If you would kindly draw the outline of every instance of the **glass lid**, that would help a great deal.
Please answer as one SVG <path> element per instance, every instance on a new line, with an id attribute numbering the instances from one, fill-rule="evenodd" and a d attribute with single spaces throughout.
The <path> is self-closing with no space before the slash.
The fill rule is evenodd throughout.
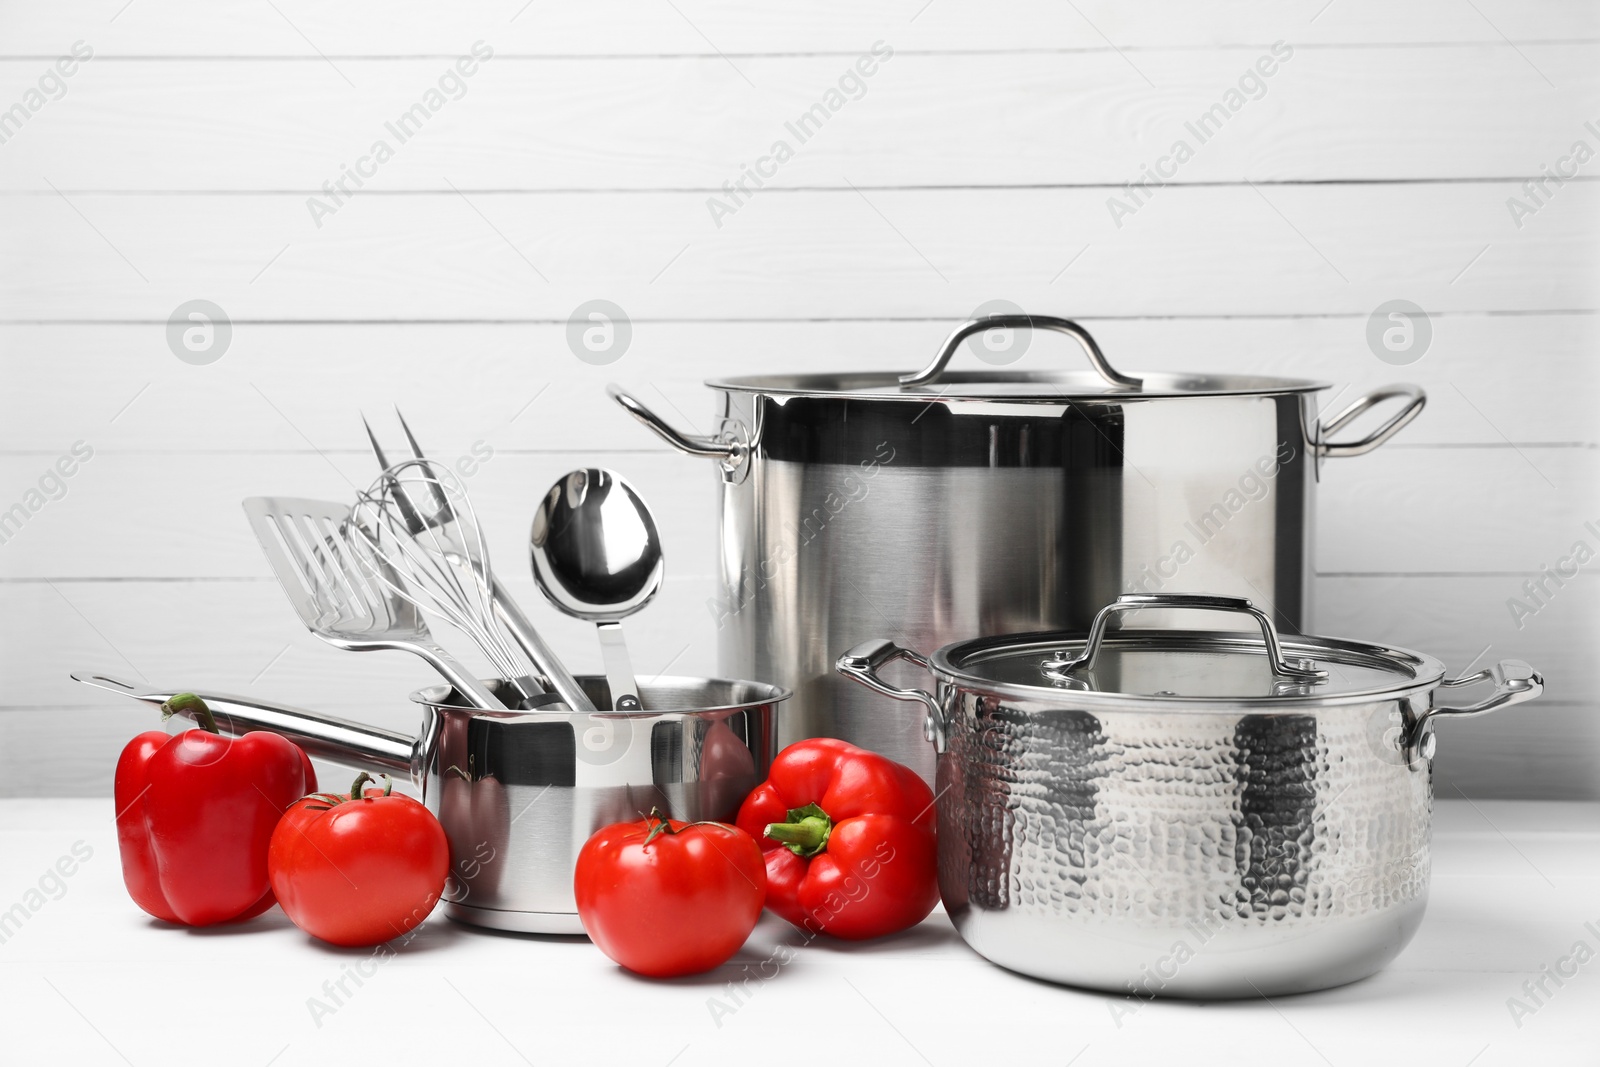
<path id="1" fill-rule="evenodd" d="M 1444 677 L 1444 665 L 1434 658 L 1402 649 L 1357 642 L 1298 635 L 1280 639 L 1267 616 L 1242 598 L 1187 594 L 1125 595 L 1099 612 L 1087 637 L 1041 634 L 982 639 L 949 647 L 934 656 L 934 668 L 978 685 L 1039 690 L 1041 695 L 1071 692 L 1123 702 L 1316 703 L 1385 698 L 1418 687 L 1431 687 Z M 1133 629 L 1107 634 L 1108 621 L 1118 613 L 1150 607 L 1242 612 L 1255 617 L 1261 632 Z"/>

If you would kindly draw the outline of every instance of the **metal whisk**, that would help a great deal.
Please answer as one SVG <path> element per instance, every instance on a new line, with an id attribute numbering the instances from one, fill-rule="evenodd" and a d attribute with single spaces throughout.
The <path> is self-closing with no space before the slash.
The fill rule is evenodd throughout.
<path id="1" fill-rule="evenodd" d="M 389 592 L 470 637 L 501 676 L 513 681 L 524 708 L 550 702 L 532 676 L 535 668 L 518 645 L 507 639 L 496 617 L 487 542 L 465 489 L 447 467 L 426 459 L 412 459 L 387 467 L 373 484 L 359 495 L 351 510 L 349 539 L 365 571 Z M 430 522 L 416 512 L 416 501 L 439 501 L 451 517 L 449 522 Z"/>

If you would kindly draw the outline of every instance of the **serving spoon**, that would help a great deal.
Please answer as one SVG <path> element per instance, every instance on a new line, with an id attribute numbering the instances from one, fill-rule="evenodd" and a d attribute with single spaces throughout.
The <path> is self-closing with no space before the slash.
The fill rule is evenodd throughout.
<path id="1" fill-rule="evenodd" d="M 529 543 L 533 574 L 542 593 L 560 612 L 596 623 L 613 711 L 641 710 L 637 685 L 621 628 L 621 620 L 643 608 L 659 590 L 665 569 L 659 534 L 651 512 L 632 485 L 614 471 L 592 467 L 564 474 L 545 494 L 534 517 Z"/>

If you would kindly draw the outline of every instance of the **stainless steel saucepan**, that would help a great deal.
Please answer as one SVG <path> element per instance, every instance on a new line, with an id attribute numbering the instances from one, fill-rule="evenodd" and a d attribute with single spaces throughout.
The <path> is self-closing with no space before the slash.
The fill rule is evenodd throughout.
<path id="1" fill-rule="evenodd" d="M 880 697 L 847 685 L 832 672 L 837 652 L 890 629 L 919 648 L 935 648 L 972 635 L 1085 629 L 1100 606 L 1121 593 L 1196 589 L 1257 598 L 1291 631 L 1310 625 L 1315 495 L 1324 460 L 1370 453 L 1407 425 L 1425 406 L 1421 388 L 1394 384 L 1360 395 L 1330 419 L 1318 416 L 1327 382 L 1248 375 L 1120 373 L 1079 323 L 1047 316 L 1012 315 L 973 320 L 958 326 L 922 373 L 865 372 L 737 377 L 713 381 L 713 435 L 682 434 L 625 391 L 612 386 L 612 397 L 676 449 L 717 461 L 721 479 L 719 589 L 708 605 L 718 628 L 720 673 L 773 680 L 797 691 L 781 728 L 781 741 L 832 735 L 881 752 L 932 778 L 933 754 Z M 1067 333 L 1087 354 L 1090 368 L 1036 372 L 945 369 L 969 338 L 992 329 Z M 1380 403 L 1390 410 L 1363 436 L 1339 436 Z"/>
<path id="2" fill-rule="evenodd" d="M 790 691 L 762 683 L 690 677 L 662 677 L 640 687 L 648 711 L 627 713 L 559 711 L 499 712 L 471 708 L 451 686 L 432 687 L 411 694 L 424 712 L 417 736 L 244 697 L 201 693 L 225 734 L 264 730 L 284 735 L 316 758 L 409 777 L 448 833 L 452 865 L 445 906 L 448 916 L 475 925 L 522 932 L 583 934 L 573 898 L 573 868 L 578 851 L 593 832 L 608 823 L 635 819 L 657 806 L 675 819 L 732 821 L 746 795 L 765 778 L 777 746 L 776 714 Z M 149 703 L 161 704 L 173 693 L 151 691 L 102 675 L 80 672 L 73 679 Z M 597 706 L 610 706 L 604 677 L 577 678 Z M 498 698 L 507 699 L 515 690 L 504 681 L 486 683 Z"/>
<path id="3" fill-rule="evenodd" d="M 925 705 L 925 732 L 937 753 L 939 880 L 944 906 L 967 943 L 994 963 L 1040 978 L 1137 996 L 1232 997 L 1294 993 L 1345 984 L 1374 973 L 1401 951 L 1422 920 L 1430 878 L 1433 728 L 1440 718 L 1476 715 L 1533 698 L 1543 690 L 1541 675 L 1516 660 L 1447 681 L 1443 664 L 1430 656 L 1382 645 L 1310 636 L 1279 637 L 1266 615 L 1239 597 L 1155 594 L 1122 596 L 1098 614 L 1087 637 L 1044 634 L 986 638 L 950 645 L 926 657 L 882 639 L 857 645 L 838 660 L 839 673 L 888 696 Z M 1261 632 L 1106 629 L 1114 614 L 1140 608 L 1222 610 L 1241 614 Z M 878 671 L 893 660 L 908 660 L 934 675 L 935 691 L 891 685 Z M 1451 690 L 1480 682 L 1493 689 L 1477 703 L 1450 703 Z"/>

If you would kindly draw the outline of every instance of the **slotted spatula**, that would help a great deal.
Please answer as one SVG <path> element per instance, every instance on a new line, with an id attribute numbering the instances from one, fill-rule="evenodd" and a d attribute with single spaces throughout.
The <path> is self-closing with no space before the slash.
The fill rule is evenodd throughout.
<path id="1" fill-rule="evenodd" d="M 357 546 L 347 529 L 352 509 L 345 504 L 301 498 L 255 497 L 244 500 L 243 508 L 284 592 L 308 630 L 329 644 L 349 651 L 400 650 L 410 652 L 429 662 L 473 708 L 505 711 L 507 707 L 433 638 L 418 608 L 388 590 L 367 569 L 382 564 Z"/>

